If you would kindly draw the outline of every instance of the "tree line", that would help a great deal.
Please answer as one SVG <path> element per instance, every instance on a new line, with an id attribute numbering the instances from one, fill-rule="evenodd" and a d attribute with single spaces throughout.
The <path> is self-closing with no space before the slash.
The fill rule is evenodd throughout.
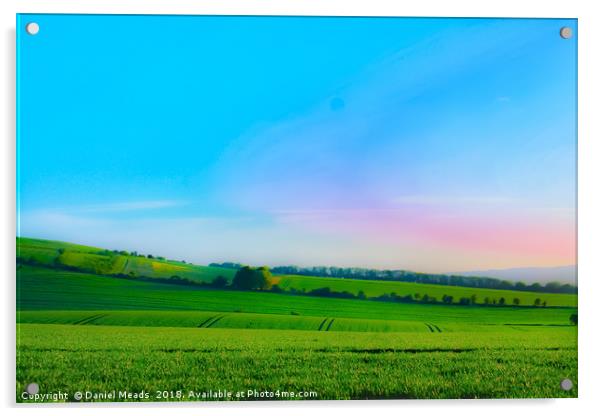
<path id="1" fill-rule="evenodd" d="M 361 268 L 346 268 L 326 266 L 305 267 L 291 266 L 278 266 L 271 269 L 274 274 L 285 274 L 350 279 L 394 281 L 442 285 L 481 288 L 525 291 L 547 293 L 566 293 L 570 294 L 577 293 L 577 286 L 555 282 L 550 282 L 543 285 L 539 283 L 527 284 L 523 282 L 513 282 L 496 278 L 440 274 L 421 273 L 404 270 L 385 270 Z M 243 267 L 240 263 L 227 262 L 223 263 L 211 263 L 210 266 L 237 269 Z"/>
<path id="2" fill-rule="evenodd" d="M 231 283 L 222 276 L 218 276 L 208 285 L 218 288 L 229 288 L 237 290 L 255 290 L 311 296 L 334 298 L 369 300 L 390 302 L 442 304 L 471 306 L 473 305 L 508 306 L 520 306 L 547 307 L 547 301 L 537 297 L 530 305 L 522 305 L 521 299 L 517 297 L 509 298 L 501 297 L 497 298 L 491 297 L 485 297 L 480 301 L 475 294 L 457 299 L 453 296 L 445 294 L 440 298 L 424 294 L 416 293 L 412 295 L 399 295 L 394 292 L 373 297 L 369 297 L 361 290 L 356 294 L 346 291 L 334 291 L 327 287 L 323 287 L 310 290 L 293 288 L 286 290 L 282 288 L 277 284 L 273 284 L 273 277 L 269 268 L 265 266 L 255 268 L 248 266 L 242 266 L 235 275 Z"/>
<path id="3" fill-rule="evenodd" d="M 399 295 L 393 292 L 372 297 L 368 297 L 362 290 L 356 294 L 346 291 L 338 292 L 326 287 L 309 290 L 291 288 L 287 290 L 283 290 L 277 285 L 273 285 L 270 290 L 274 292 L 323 297 L 352 299 L 369 300 L 385 302 L 412 303 L 435 304 L 460 305 L 465 306 L 512 306 L 543 307 L 547 307 L 547 301 L 540 298 L 534 299 L 533 303 L 523 303 L 520 298 L 516 297 L 510 298 L 501 297 L 497 298 L 490 297 L 486 297 L 481 300 L 475 295 L 468 296 L 455 299 L 450 295 L 443 295 L 439 298 L 428 294 L 415 293 L 417 294 Z"/>

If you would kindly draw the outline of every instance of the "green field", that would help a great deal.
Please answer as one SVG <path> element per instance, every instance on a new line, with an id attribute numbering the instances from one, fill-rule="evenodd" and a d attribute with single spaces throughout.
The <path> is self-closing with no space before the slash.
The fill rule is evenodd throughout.
<path id="1" fill-rule="evenodd" d="M 168 311 L 144 310 L 128 311 L 99 310 L 95 311 L 20 311 L 18 318 L 20 323 L 83 325 L 106 326 L 135 326 L 213 328 L 266 329 L 288 329 L 316 331 L 389 332 L 410 332 L 421 333 L 436 332 L 441 333 L 470 331 L 475 332 L 508 331 L 506 330 L 521 331 L 534 328 L 572 328 L 565 320 L 550 321 L 546 324 L 534 323 L 523 317 L 523 321 L 516 319 L 512 322 L 499 321 L 486 323 L 456 322 L 451 318 L 431 313 L 421 314 L 419 310 L 403 319 L 367 319 L 339 317 L 336 312 L 328 316 L 297 316 L 273 314 L 235 313 L 208 311 Z"/>
<path id="2" fill-rule="evenodd" d="M 56 242 L 21 239 L 20 257 L 36 261 L 17 266 L 17 401 L 24 401 L 21 392 L 28 383 L 38 382 L 42 392 L 63 391 L 72 394 L 76 391 L 146 390 L 150 396 L 141 400 L 212 400 L 204 397 L 189 397 L 189 393 L 224 389 L 235 393 L 250 390 L 280 392 L 274 397 L 234 397 L 230 400 L 293 399 L 577 397 L 577 387 L 567 392 L 558 388 L 561 380 L 568 377 L 577 385 L 577 329 L 568 319 L 576 310 L 576 296 L 480 289 L 482 296 L 520 296 L 526 303 L 535 296 L 561 306 L 541 308 L 384 302 L 372 300 L 328 298 L 261 291 L 218 290 L 205 287 L 169 284 L 164 281 L 108 276 L 110 270 L 136 270 L 139 275 L 168 276 L 174 266 L 186 268 L 190 276 L 208 281 L 225 270 L 119 254 L 106 256 L 106 251 Z M 333 290 L 362 290 L 369 296 L 392 292 L 403 294 L 402 287 L 435 296 L 439 293 L 462 297 L 478 289 L 382 281 L 367 281 L 298 276 L 277 276 L 279 286 L 310 289 L 326 285 Z M 87 272 L 39 266 L 54 264 L 58 256 L 64 257 L 61 263 Z M 308 396 L 294 397 L 291 392 L 313 392 Z M 172 391 L 168 396 L 156 397 L 156 392 Z M 95 400 L 115 401 L 125 398 L 100 398 Z"/>
<path id="3" fill-rule="evenodd" d="M 193 310 L 290 315 L 294 313 L 304 316 L 334 316 L 339 317 L 396 320 L 410 320 L 461 321 L 473 323 L 517 323 L 568 324 L 568 316 L 574 312 L 575 308 L 530 308 L 429 305 L 380 302 L 363 300 L 324 298 L 273 293 L 195 289 L 182 286 L 122 279 L 26 266 L 19 268 L 18 295 L 18 309 L 24 310 Z"/>
<path id="4" fill-rule="evenodd" d="M 477 303 L 482 303 L 484 299 L 497 300 L 503 297 L 510 304 L 514 298 L 520 299 L 520 305 L 533 305 L 536 298 L 546 302 L 548 306 L 576 306 L 577 296 L 573 294 L 538 293 L 512 290 L 502 290 L 428 284 L 390 281 L 365 280 L 302 276 L 296 275 L 277 276 L 276 280 L 279 286 L 286 290 L 292 288 L 309 291 L 320 288 L 327 287 L 334 291 L 345 291 L 355 294 L 362 290 L 369 297 L 376 297 L 383 294 L 394 293 L 401 296 L 418 294 L 422 296 L 426 294 L 439 300 L 445 295 L 453 296 L 456 302 L 462 297 L 477 296 Z"/>
<path id="5" fill-rule="evenodd" d="M 565 377 L 577 380 L 577 357 L 574 328 L 531 328 L 527 331 L 484 332 L 475 336 L 471 332 L 406 334 L 402 333 L 314 332 L 287 330 L 268 330 L 124 327 L 20 324 L 18 328 L 19 343 L 16 390 L 21 391 L 29 380 L 40 380 L 40 388 L 67 391 L 108 391 L 125 388 L 137 392 L 144 390 L 155 400 L 165 400 L 156 396 L 156 391 L 182 392 L 182 400 L 191 400 L 188 393 L 224 389 L 229 391 L 312 392 L 316 395 L 308 399 L 423 398 L 571 397 L 576 397 L 577 389 L 564 393 L 557 384 Z"/>

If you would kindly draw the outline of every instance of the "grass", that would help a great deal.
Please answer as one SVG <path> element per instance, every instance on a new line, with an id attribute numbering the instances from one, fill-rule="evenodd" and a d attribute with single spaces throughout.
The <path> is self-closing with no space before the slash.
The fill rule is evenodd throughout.
<path id="1" fill-rule="evenodd" d="M 484 332 L 475 337 L 471 332 L 417 333 L 409 336 L 405 333 L 316 332 L 286 330 L 269 330 L 125 327 L 19 324 L 18 328 L 17 391 L 22 391 L 27 383 L 37 381 L 42 391 L 106 391 L 127 389 L 132 392 L 147 391 L 151 400 L 165 400 L 155 395 L 158 390 L 182 391 L 182 400 L 190 400 L 188 393 L 224 389 L 234 392 L 260 391 L 315 392 L 315 399 L 421 398 L 577 397 L 577 388 L 565 393 L 558 385 L 563 378 L 577 379 L 576 328 L 544 328 L 522 331 Z"/>

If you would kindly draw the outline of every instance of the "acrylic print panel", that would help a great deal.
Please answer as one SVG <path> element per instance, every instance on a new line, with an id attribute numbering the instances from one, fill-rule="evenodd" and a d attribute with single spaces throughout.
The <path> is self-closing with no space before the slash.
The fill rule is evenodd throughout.
<path id="1" fill-rule="evenodd" d="M 17 345 L 16 398 L 17 402 L 395 399 L 577 397 L 576 181 L 576 19 L 504 19 L 42 15 L 18 15 L 18 142 Z"/>

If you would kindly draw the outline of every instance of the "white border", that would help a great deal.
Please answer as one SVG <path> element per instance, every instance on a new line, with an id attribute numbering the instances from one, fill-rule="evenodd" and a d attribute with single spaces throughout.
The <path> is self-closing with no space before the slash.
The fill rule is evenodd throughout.
<path id="1" fill-rule="evenodd" d="M 132 414 L 163 415 L 166 411 L 187 414 L 218 414 L 243 413 L 247 415 L 304 415 L 310 412 L 320 415 L 335 411 L 352 415 L 363 415 L 373 408 L 381 414 L 430 414 L 491 416 L 512 413 L 574 415 L 589 414 L 601 408 L 598 389 L 602 386 L 600 310 L 597 305 L 602 297 L 602 229 L 600 217 L 602 213 L 601 182 L 602 175 L 600 109 L 602 63 L 600 54 L 602 37 L 602 17 L 594 1 L 555 1 L 498 0 L 494 1 L 456 0 L 385 1 L 381 0 L 358 1 L 354 0 L 292 0 L 270 1 L 248 0 L 195 1 L 191 0 L 83 0 L 77 4 L 73 1 L 28 1 L 2 0 L 0 4 L 2 25 L 1 79 L 0 124 L 3 135 L 0 164 L 2 205 L 2 234 L 0 250 L 1 278 L 4 284 L 2 292 L 2 372 L 0 380 L 0 392 L 7 414 L 82 414 L 82 407 L 62 407 L 44 408 L 18 407 L 14 404 L 15 362 L 14 308 L 15 208 L 15 112 L 14 104 L 15 83 L 15 13 L 189 14 L 391 16 L 494 17 L 566 17 L 579 19 L 579 304 L 580 311 L 579 352 L 579 399 L 549 400 L 405 401 L 267 403 L 199 403 L 174 406 L 162 404 L 86 406 L 85 414 L 105 415 L 107 411 Z"/>

